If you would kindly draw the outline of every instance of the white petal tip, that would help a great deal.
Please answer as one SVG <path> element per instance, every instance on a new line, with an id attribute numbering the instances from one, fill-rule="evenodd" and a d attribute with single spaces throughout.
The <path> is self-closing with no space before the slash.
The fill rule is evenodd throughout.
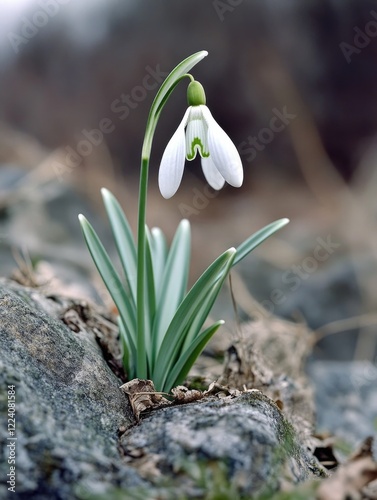
<path id="1" fill-rule="evenodd" d="M 236 188 L 240 188 L 242 186 L 244 178 L 243 177 L 243 173 L 241 169 L 241 174 L 239 175 L 230 175 L 227 181 L 230 185 Z M 231 170 L 231 174 L 233 173 Z"/>
<path id="2" fill-rule="evenodd" d="M 230 184 L 232 185 L 232 186 L 236 188 L 240 188 L 242 186 L 243 182 L 243 180 L 239 181 L 236 181 Z"/>
<path id="3" fill-rule="evenodd" d="M 188 108 L 179 126 L 166 147 L 161 160 L 158 179 L 159 188 L 162 196 L 166 199 L 171 198 L 177 191 L 181 182 L 183 174 L 185 159 L 185 151 L 186 147 L 185 140 L 185 128 L 190 111 L 190 108 Z"/>
<path id="4" fill-rule="evenodd" d="M 172 168 L 160 168 L 158 180 L 159 189 L 162 196 L 166 199 L 170 199 L 177 191 L 179 187 L 181 181 L 182 173 L 178 173 Z"/>
<path id="5" fill-rule="evenodd" d="M 179 186 L 178 187 L 174 186 L 173 186 L 171 182 L 166 182 L 166 179 L 159 179 L 159 189 L 161 194 L 165 199 L 169 199 L 174 196 L 174 195 L 177 191 Z"/>
<path id="6" fill-rule="evenodd" d="M 169 199 L 176 193 L 171 194 L 162 190 L 161 189 L 160 187 L 160 192 L 164 199 Z"/>

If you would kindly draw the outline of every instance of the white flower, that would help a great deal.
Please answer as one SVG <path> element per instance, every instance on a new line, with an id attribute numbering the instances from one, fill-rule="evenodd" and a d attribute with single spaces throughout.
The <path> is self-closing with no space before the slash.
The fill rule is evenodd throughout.
<path id="1" fill-rule="evenodd" d="M 162 158 L 159 171 L 159 187 L 163 198 L 170 198 L 175 194 L 181 182 L 183 174 L 185 159 L 193 160 L 199 151 L 203 172 L 207 181 L 213 189 L 218 190 L 222 188 L 226 182 L 235 187 L 241 187 L 243 180 L 243 171 L 241 159 L 235 145 L 221 127 L 217 124 L 208 108 L 205 104 L 189 106 L 179 126 L 167 145 Z"/>

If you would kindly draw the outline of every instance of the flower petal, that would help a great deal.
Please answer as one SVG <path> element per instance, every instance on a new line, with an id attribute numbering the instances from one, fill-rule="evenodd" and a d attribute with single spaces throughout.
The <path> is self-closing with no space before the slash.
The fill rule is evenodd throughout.
<path id="1" fill-rule="evenodd" d="M 237 149 L 229 137 L 221 127 L 217 124 L 207 106 L 201 105 L 202 113 L 208 127 L 208 145 L 210 153 L 210 156 L 216 167 L 227 182 L 234 187 L 240 187 L 243 182 L 243 171 L 241 159 Z"/>
<path id="2" fill-rule="evenodd" d="M 225 184 L 225 180 L 222 176 L 212 160 L 210 156 L 207 158 L 202 158 L 201 163 L 204 175 L 208 183 L 212 188 L 216 190 L 220 190 Z"/>
<path id="3" fill-rule="evenodd" d="M 186 131 L 186 157 L 189 161 L 194 160 L 198 151 L 202 158 L 209 156 L 209 153 L 207 139 L 207 125 L 203 118 L 201 110 L 201 106 L 191 106 Z"/>
<path id="4" fill-rule="evenodd" d="M 167 199 L 173 196 L 176 192 L 181 182 L 184 168 L 186 147 L 185 140 L 185 128 L 190 111 L 190 108 L 188 108 L 180 124 L 167 145 L 164 152 L 161 160 L 158 178 L 159 188 L 163 197 Z"/>

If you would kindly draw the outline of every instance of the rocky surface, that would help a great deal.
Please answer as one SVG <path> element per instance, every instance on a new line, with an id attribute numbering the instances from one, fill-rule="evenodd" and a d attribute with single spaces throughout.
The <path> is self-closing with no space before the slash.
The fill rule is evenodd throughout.
<path id="1" fill-rule="evenodd" d="M 369 436 L 377 437 L 377 367 L 370 362 L 329 362 L 323 361 L 310 364 L 309 375 L 315 387 L 315 391 L 317 414 L 317 426 L 319 430 L 330 432 L 352 447 L 359 444 Z"/>
<path id="2" fill-rule="evenodd" d="M 229 396 L 223 399 L 213 396 L 194 403 L 157 409 L 143 417 L 137 426 L 126 396 L 118 389 L 122 382 L 110 369 L 104 358 L 105 335 L 111 338 L 108 321 L 96 314 L 91 306 L 44 294 L 1 279 L 0 284 L 0 380 L 1 442 L 6 442 L 9 436 L 6 421 L 8 385 L 14 385 L 16 393 L 16 453 L 17 461 L 16 492 L 11 498 L 56 499 L 92 498 L 115 488 L 131 491 L 160 491 L 161 481 L 172 481 L 176 494 L 184 484 L 188 494 L 201 487 L 184 471 L 187 464 L 206 467 L 214 463 L 225 469 L 225 479 L 231 477 L 244 489 L 250 492 L 266 486 L 276 487 L 283 464 L 287 464 L 291 481 L 300 481 L 311 475 L 313 463 L 298 441 L 292 427 L 284 418 L 278 407 L 259 391 L 248 392 L 236 397 Z M 7 486 L 4 479 L 9 471 L 8 449 L 3 446 L 0 464 L 0 498 L 7 498 Z M 179 484 L 174 483 L 178 468 L 183 470 L 184 478 L 180 477 Z M 97 340 L 102 342 L 102 351 Z M 122 433 L 119 443 L 119 428 Z"/>
<path id="3" fill-rule="evenodd" d="M 41 282 L 51 281 L 51 275 L 65 284 L 58 292 L 99 300 L 98 292 L 90 283 L 88 277 L 94 269 L 85 244 L 77 217 L 78 213 L 85 213 L 95 226 L 101 238 L 108 243 L 110 254 L 112 250 L 112 241 L 106 228 L 101 219 L 79 193 L 66 183 L 59 182 L 51 173 L 42 172 L 37 169 L 31 172 L 22 167 L 1 165 L 0 176 L 0 276 L 11 276 L 18 264 L 15 259 L 19 255 L 18 261 L 30 259 L 37 274 L 41 275 Z"/>
<path id="4" fill-rule="evenodd" d="M 142 425 L 131 428 L 121 438 L 121 445 L 126 456 L 137 456 L 142 465 L 147 461 L 153 465 L 148 472 L 156 475 L 163 474 L 179 473 L 193 463 L 209 463 L 219 461 L 225 464 L 232 481 L 249 494 L 265 490 L 267 486 L 272 489 L 276 489 L 281 477 L 281 469 L 287 458 L 289 463 L 290 479 L 297 483 L 311 476 L 310 471 L 316 468 L 311 459 L 298 442 L 292 427 L 284 418 L 276 405 L 259 391 L 255 390 L 236 397 L 228 396 L 224 398 L 213 397 L 193 403 L 165 408 L 151 413 L 143 420 Z M 181 487 L 186 491 L 190 498 L 201 493 L 196 484 L 188 484 L 182 481 Z"/>
<path id="5" fill-rule="evenodd" d="M 93 491 L 101 492 L 111 485 L 143 484 L 136 472 L 120 463 L 117 447 L 118 437 L 117 432 L 120 425 L 129 425 L 133 420 L 126 398 L 119 389 L 120 383 L 105 362 L 93 333 L 86 331 L 73 332 L 58 317 L 62 310 L 59 302 L 45 298 L 37 292 L 2 282 L 0 286 L 0 340 L 1 346 L 0 367 L 1 440 L 4 444 L 9 436 L 6 423 L 7 399 L 7 387 L 14 384 L 16 393 L 16 494 L 11 498 L 60 499 L 72 499 L 77 488 L 85 489 L 89 483 Z M 4 446 L 0 463 L 0 498 L 8 498 L 4 479 L 9 472 L 8 450 Z"/>

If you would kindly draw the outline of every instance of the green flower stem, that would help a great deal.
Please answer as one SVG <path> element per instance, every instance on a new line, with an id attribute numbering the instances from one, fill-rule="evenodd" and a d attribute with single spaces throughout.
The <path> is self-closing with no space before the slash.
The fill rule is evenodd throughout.
<path id="1" fill-rule="evenodd" d="M 164 106 L 177 84 L 185 77 L 189 77 L 192 82 L 193 76 L 186 74 L 209 53 L 205 51 L 201 51 L 190 56 L 179 64 L 174 69 L 165 80 L 161 86 L 152 104 L 148 118 L 143 144 L 142 151 L 139 193 L 138 224 L 137 270 L 137 377 L 146 379 L 148 371 L 146 356 L 145 321 L 144 311 L 145 289 L 145 267 L 146 245 L 146 231 L 145 227 L 146 221 L 147 188 L 148 184 L 149 163 L 153 138 L 159 117 Z"/>
<path id="2" fill-rule="evenodd" d="M 145 271 L 146 241 L 146 229 L 145 225 L 146 219 L 146 211 L 147 193 L 149 166 L 149 158 L 142 158 L 141 167 L 139 193 L 138 224 L 137 280 L 137 366 L 137 377 L 144 379 L 147 378 L 146 349 L 145 328 L 144 301 Z"/>

